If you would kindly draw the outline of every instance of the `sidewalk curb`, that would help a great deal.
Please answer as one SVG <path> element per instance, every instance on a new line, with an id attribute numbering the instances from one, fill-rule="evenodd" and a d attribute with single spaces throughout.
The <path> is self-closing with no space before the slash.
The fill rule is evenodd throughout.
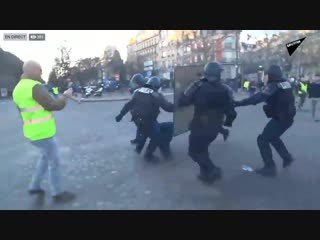
<path id="1" fill-rule="evenodd" d="M 114 98 L 99 98 L 93 99 L 81 98 L 81 102 L 107 102 L 122 101 L 126 101 L 130 99 L 131 99 L 131 95 L 130 97 Z M 162 95 L 166 96 L 170 96 L 174 94 L 172 93 L 165 93 Z"/>

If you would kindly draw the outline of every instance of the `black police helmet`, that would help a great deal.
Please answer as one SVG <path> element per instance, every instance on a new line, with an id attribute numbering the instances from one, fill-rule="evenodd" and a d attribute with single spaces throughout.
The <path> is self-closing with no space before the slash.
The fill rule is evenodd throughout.
<path id="1" fill-rule="evenodd" d="M 282 78 L 283 74 L 281 69 L 280 66 L 276 65 L 271 65 L 268 71 L 268 77 L 269 81 L 277 81 L 282 80 Z"/>
<path id="2" fill-rule="evenodd" d="M 146 83 L 146 80 L 142 74 L 138 73 L 136 74 L 134 74 L 131 79 L 130 82 L 135 85 L 137 85 L 141 87 Z"/>
<path id="3" fill-rule="evenodd" d="M 153 76 L 154 77 L 150 77 L 147 82 L 146 84 L 150 86 L 155 90 L 158 90 L 161 86 L 161 81 L 159 77 Z"/>
<path id="4" fill-rule="evenodd" d="M 217 62 L 210 62 L 206 64 L 204 68 L 204 77 L 209 81 L 219 81 L 220 79 L 221 73 L 223 70 L 221 65 Z"/>

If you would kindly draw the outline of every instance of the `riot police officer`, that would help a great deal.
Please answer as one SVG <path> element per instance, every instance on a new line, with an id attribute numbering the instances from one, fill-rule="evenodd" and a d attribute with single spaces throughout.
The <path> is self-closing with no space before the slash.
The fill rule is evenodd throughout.
<path id="1" fill-rule="evenodd" d="M 180 97 L 178 101 L 178 106 L 185 106 L 194 105 L 194 115 L 189 127 L 190 131 L 189 142 L 189 148 L 188 155 L 200 166 L 200 175 L 198 176 L 200 180 L 206 183 L 212 183 L 217 179 L 221 178 L 222 172 L 220 168 L 214 165 L 209 156 L 208 147 L 216 138 L 223 125 L 231 126 L 233 121 L 236 117 L 236 112 L 234 111 L 232 99 L 229 93 L 229 89 L 221 83 L 221 73 L 223 70 L 220 64 L 216 62 L 210 62 L 204 66 L 204 78 L 195 82 L 188 87 Z M 225 121 L 224 120 L 225 114 L 227 117 Z"/>
<path id="2" fill-rule="evenodd" d="M 258 136 L 257 141 L 258 145 L 264 164 L 263 168 L 256 170 L 257 173 L 263 176 L 276 176 L 276 167 L 272 155 L 270 144 L 274 147 L 283 160 L 283 167 L 286 168 L 292 163 L 294 159 L 288 151 L 283 142 L 280 138 L 283 133 L 292 126 L 296 112 L 295 101 L 291 84 L 282 77 L 282 69 L 277 65 L 272 65 L 268 71 L 268 81 L 264 90 L 255 94 L 251 97 L 239 101 L 235 101 L 235 106 L 240 106 L 255 105 L 262 102 L 267 102 L 263 109 L 267 117 L 272 119 L 267 124 L 262 133 Z"/>
<path id="3" fill-rule="evenodd" d="M 132 116 L 132 120 L 136 125 L 140 134 L 136 148 L 136 153 L 141 153 L 147 139 L 150 138 L 150 141 L 146 150 L 145 157 L 148 160 L 154 160 L 155 158 L 153 154 L 158 146 L 161 152 L 166 156 L 170 155 L 170 150 L 169 146 L 172 139 L 173 129 L 173 123 L 158 124 L 157 118 L 160 112 L 160 108 L 168 112 L 174 112 L 174 105 L 166 100 L 164 96 L 160 93 L 158 91 L 160 87 L 160 79 L 157 77 L 150 77 L 145 86 L 134 91 L 132 98 L 124 106 L 120 113 L 116 118 L 117 123 L 131 110 Z"/>
<path id="4" fill-rule="evenodd" d="M 138 73 L 133 75 L 130 81 L 130 93 L 133 94 L 136 89 L 143 87 L 146 83 L 146 79 L 142 74 Z M 138 143 L 138 139 L 140 134 L 137 127 L 136 135 L 135 139 L 131 140 L 131 144 L 136 144 Z"/>

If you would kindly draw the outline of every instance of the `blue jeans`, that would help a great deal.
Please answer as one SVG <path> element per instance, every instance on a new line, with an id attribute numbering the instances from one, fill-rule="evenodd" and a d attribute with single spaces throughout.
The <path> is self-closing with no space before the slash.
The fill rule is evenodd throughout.
<path id="1" fill-rule="evenodd" d="M 48 169 L 52 197 L 60 193 L 61 193 L 60 178 L 60 172 L 59 165 L 60 160 L 58 150 L 58 148 L 55 137 L 51 137 L 53 138 L 44 139 L 30 142 L 35 146 L 41 150 L 43 156 L 39 160 L 37 164 L 35 173 L 33 176 L 29 189 L 32 190 L 37 190 L 41 188 L 40 186 L 44 176 Z"/>

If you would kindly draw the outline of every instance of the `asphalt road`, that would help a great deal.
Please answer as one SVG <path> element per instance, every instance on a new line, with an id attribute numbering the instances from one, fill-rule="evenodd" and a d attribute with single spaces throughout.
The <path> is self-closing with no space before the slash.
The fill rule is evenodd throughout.
<path id="1" fill-rule="evenodd" d="M 320 192 L 319 188 L 320 178 L 320 123 L 312 122 L 309 101 L 305 106 L 305 111 L 298 112 L 294 125 L 283 137 L 289 149 L 296 158 L 296 162 L 287 170 L 281 170 L 281 160 L 275 152 L 274 156 L 279 169 L 277 178 L 272 179 L 264 178 L 242 170 L 241 166 L 245 164 L 259 168 L 262 164 L 256 142 L 256 138 L 267 122 L 261 106 L 239 108 L 237 118 L 228 141 L 224 143 L 221 135 L 210 147 L 212 160 L 224 170 L 223 179 L 212 186 L 206 186 L 197 180 L 198 166 L 187 156 L 188 134 L 184 134 L 174 138 L 172 145 L 174 159 L 170 161 L 162 161 L 156 164 L 147 163 L 133 151 L 134 147 L 128 142 L 135 136 L 135 128 L 128 115 L 119 124 L 113 119 L 125 102 L 84 103 L 80 105 L 70 102 L 64 110 L 55 114 L 57 121 L 59 143 L 62 162 L 61 165 L 64 188 L 77 194 L 76 200 L 67 204 L 55 204 L 50 200 L 48 181 L 44 182 L 43 186 L 47 191 L 45 198 L 30 197 L 27 193 L 27 188 L 39 154 L 38 150 L 25 140 L 22 135 L 21 124 L 16 108 L 12 102 L 1 100 L 0 106 L 0 209 L 69 209 L 73 210 L 88 209 L 176 209 L 180 210 L 191 209 L 221 209 L 225 210 L 244 209 L 320 209 Z M 172 120 L 172 114 L 161 112 L 160 121 Z"/>

